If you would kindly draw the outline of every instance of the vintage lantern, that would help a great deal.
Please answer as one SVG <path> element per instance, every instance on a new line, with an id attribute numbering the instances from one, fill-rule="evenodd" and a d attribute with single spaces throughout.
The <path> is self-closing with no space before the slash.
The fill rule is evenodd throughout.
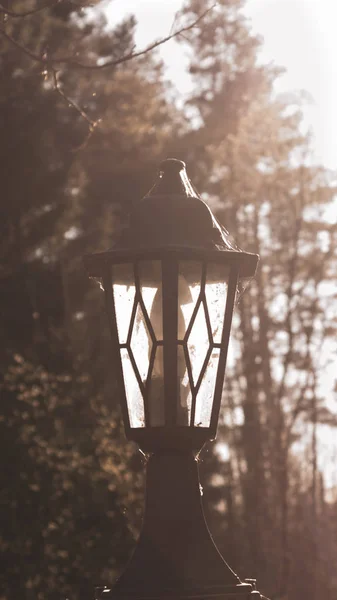
<path id="1" fill-rule="evenodd" d="M 184 163 L 174 159 L 168 159 L 161 164 L 158 182 L 144 198 L 134 204 L 129 226 L 112 250 L 85 257 L 90 276 L 101 278 L 105 294 L 116 363 L 118 367 L 125 430 L 128 439 L 136 441 L 144 451 L 152 451 L 165 448 L 187 448 L 198 450 L 206 440 L 215 438 L 216 433 L 233 310 L 239 283 L 254 276 L 258 259 L 257 255 L 244 252 L 234 247 L 229 241 L 227 232 L 221 227 L 193 187 L 187 176 Z"/>
<path id="2" fill-rule="evenodd" d="M 244 252 L 231 243 L 227 232 L 217 221 L 195 190 L 187 176 L 184 162 L 168 158 L 161 164 L 158 181 L 144 198 L 133 205 L 129 225 L 111 250 L 86 257 L 85 262 L 90 276 L 100 279 L 104 290 L 114 352 L 113 361 L 117 372 L 126 436 L 137 443 L 148 456 L 145 517 L 141 537 L 128 567 L 112 589 L 102 588 L 98 597 L 144 599 L 209 597 L 246 598 L 256 594 L 250 582 L 243 583 L 222 558 L 213 542 L 204 519 L 201 502 L 196 455 L 206 441 L 215 438 L 220 407 L 233 309 L 241 285 L 254 276 L 258 260 L 257 255 Z"/>

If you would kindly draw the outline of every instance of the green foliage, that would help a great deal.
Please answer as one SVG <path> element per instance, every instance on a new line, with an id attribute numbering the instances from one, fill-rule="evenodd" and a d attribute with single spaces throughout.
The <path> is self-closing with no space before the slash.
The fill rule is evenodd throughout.
<path id="1" fill-rule="evenodd" d="M 87 375 L 57 375 L 31 363 L 16 354 L 14 363 L 8 368 L 2 388 L 2 442 L 8 450 L 1 453 L 3 479 L 2 498 L 2 514 L 5 518 L 2 524 L 1 549 L 7 569 L 2 572 L 2 588 L 9 596 L 23 594 L 28 598 L 57 598 L 62 594 L 71 597 L 92 597 L 92 584 L 111 579 L 117 575 L 121 564 L 126 561 L 132 540 L 131 524 L 137 522 L 141 481 L 132 474 L 131 463 L 133 452 L 129 445 L 123 444 L 119 417 L 98 397 L 89 399 L 87 394 L 89 383 Z M 126 517 L 126 505 L 135 516 L 128 521 Z"/>

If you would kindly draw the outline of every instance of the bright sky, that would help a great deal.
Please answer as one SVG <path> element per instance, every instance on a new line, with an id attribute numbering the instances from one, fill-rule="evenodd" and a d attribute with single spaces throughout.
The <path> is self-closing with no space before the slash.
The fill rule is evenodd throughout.
<path id="1" fill-rule="evenodd" d="M 317 159 L 332 169 L 337 169 L 337 0 L 246 0 L 245 14 L 250 18 L 253 31 L 263 36 L 264 42 L 261 58 L 263 62 L 274 62 L 278 65 L 286 67 L 288 73 L 280 79 L 277 90 L 282 91 L 305 89 L 312 98 L 312 105 L 305 111 L 306 121 L 313 131 L 315 139 L 314 146 Z M 135 14 L 138 20 L 137 45 L 142 47 L 154 39 L 168 34 L 176 11 L 181 8 L 182 0 L 112 0 L 109 11 L 112 21 L 118 21 L 129 12 Z M 161 53 L 168 67 L 168 75 L 183 95 L 188 89 L 190 80 L 184 71 L 185 59 L 181 45 L 171 42 L 162 47 Z"/>

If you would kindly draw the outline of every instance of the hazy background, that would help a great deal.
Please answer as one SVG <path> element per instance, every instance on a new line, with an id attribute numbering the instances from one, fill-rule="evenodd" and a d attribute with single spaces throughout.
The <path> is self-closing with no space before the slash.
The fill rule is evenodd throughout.
<path id="1" fill-rule="evenodd" d="M 130 205 L 152 187 L 161 160 L 172 156 L 185 161 L 193 182 L 241 248 L 261 255 L 259 270 L 236 306 L 217 442 L 204 447 L 200 459 L 203 500 L 209 526 L 222 554 L 240 577 L 257 577 L 259 590 L 274 600 L 336 600 L 337 525 L 336 374 L 337 337 L 336 172 L 336 9 L 333 0 L 292 2 L 272 0 L 220 0 L 213 9 L 211 0 L 161 1 L 97 0 L 83 9 L 67 0 L 45 6 L 34 0 L 17 0 L 1 10 L 0 43 L 0 253 L 1 463 L 0 600 L 19 597 L 28 600 L 90 599 L 95 585 L 111 585 L 126 564 L 140 531 L 143 510 L 144 460 L 134 445 L 125 441 L 105 313 L 99 286 L 86 276 L 82 256 L 111 247 L 128 220 Z M 183 27 L 184 31 L 156 50 L 127 60 L 131 53 Z M 206 12 L 195 27 L 187 28 Z"/>
<path id="2" fill-rule="evenodd" d="M 335 27 L 337 16 L 337 7 L 334 0 L 247 0 L 242 7 L 242 12 L 248 17 L 253 32 L 263 37 L 263 44 L 259 52 L 259 60 L 265 63 L 271 62 L 285 67 L 286 71 L 274 87 L 279 91 L 305 90 L 308 94 L 309 106 L 305 107 L 306 126 L 312 130 L 315 158 L 334 170 L 337 165 L 337 118 L 335 108 L 337 101 L 337 70 L 334 58 L 337 54 L 337 41 Z M 140 48 L 153 40 L 153 31 L 156 37 L 168 35 L 176 13 L 182 6 L 182 0 L 159 1 L 155 0 L 142 0 L 136 3 L 132 0 L 115 0 L 107 9 L 107 15 L 113 24 L 128 14 L 134 14 L 138 21 L 136 41 Z M 185 94 L 190 88 L 190 79 L 186 71 L 187 61 L 183 50 L 173 41 L 166 44 L 160 51 L 167 67 L 167 75 L 176 85 L 180 94 Z"/>

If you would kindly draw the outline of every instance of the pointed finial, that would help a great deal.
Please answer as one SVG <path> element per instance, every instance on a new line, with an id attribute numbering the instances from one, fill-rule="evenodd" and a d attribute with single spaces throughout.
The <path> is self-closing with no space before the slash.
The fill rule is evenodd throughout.
<path id="1" fill-rule="evenodd" d="M 186 165 L 183 161 L 173 158 L 169 158 L 162 161 L 159 166 L 159 172 L 165 174 L 173 174 L 180 173 L 181 170 L 185 170 L 186 169 Z"/>
<path id="2" fill-rule="evenodd" d="M 183 197 L 191 197 L 198 198 L 199 196 L 188 177 L 186 171 L 186 165 L 183 161 L 173 158 L 168 158 L 160 163 L 159 170 L 159 177 L 155 184 L 145 197 L 158 196 L 162 196 L 179 195 Z"/>

